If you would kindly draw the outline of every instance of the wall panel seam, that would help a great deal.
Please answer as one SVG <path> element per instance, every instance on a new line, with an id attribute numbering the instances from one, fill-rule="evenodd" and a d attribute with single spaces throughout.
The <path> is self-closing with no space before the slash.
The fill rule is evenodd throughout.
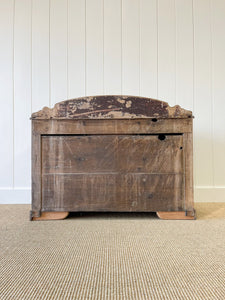
<path id="1" fill-rule="evenodd" d="M 194 5 L 194 1 L 196 0 L 192 0 L 192 24 L 193 38 L 192 36 L 193 42 L 193 98 L 192 102 L 193 106 L 193 113 L 195 116 L 195 20 Z M 196 139 L 195 132 L 193 132 L 193 154 L 195 153 L 195 149 Z M 193 167 L 193 175 L 194 181 L 195 183 L 196 175 L 196 166 L 194 162 Z M 193 127 L 194 129 L 194 126 Z M 193 158 L 194 160 L 194 157 Z"/>
<path id="2" fill-rule="evenodd" d="M 85 50 L 84 48 L 85 52 L 85 96 L 87 96 L 87 48 L 86 50 L 87 46 L 87 8 L 86 10 L 87 4 L 87 0 L 85 0 L 85 24 L 84 22 L 85 26 L 85 48 L 84 46 Z"/>
<path id="3" fill-rule="evenodd" d="M 194 15 L 194 0 L 192 0 L 192 35 L 193 51 L 193 59 L 192 63 L 193 67 L 192 73 L 193 71 L 193 92 L 192 90 L 193 96 L 191 97 L 193 97 L 192 101 L 193 113 L 194 115 L 195 109 L 195 93 L 194 95 L 195 87 L 195 71 L 194 73 L 195 67 L 195 32 Z"/>
<path id="4" fill-rule="evenodd" d="M 13 84 L 12 82 L 13 88 L 13 108 L 12 117 L 13 127 L 12 146 L 12 158 L 13 162 L 12 167 L 12 183 L 13 189 L 15 186 L 15 4 L 16 0 L 14 0 L 13 3 L 13 35 L 12 40 L 13 38 L 13 42 L 12 49 L 13 47 L 12 64 L 13 69 L 12 72 L 12 76 Z"/>
<path id="5" fill-rule="evenodd" d="M 30 59 L 30 78 L 31 76 L 30 80 L 31 84 L 30 95 L 30 114 L 32 114 L 33 99 L 32 95 L 33 97 L 33 69 L 32 71 L 33 67 L 32 62 L 33 53 L 32 49 L 33 41 L 33 33 L 32 35 L 33 27 L 33 0 L 31 0 L 31 12 L 30 10 L 31 17 L 30 15 L 31 19 L 30 22 L 31 26 L 30 35 L 30 49 L 31 47 L 30 52 L 31 54 Z"/>
<path id="6" fill-rule="evenodd" d="M 123 0 L 121 0 L 121 95 L 123 95 Z"/>
<path id="7" fill-rule="evenodd" d="M 212 160 L 212 182 L 214 187 L 215 185 L 215 172 L 214 153 L 215 155 L 214 146 L 214 142 L 213 144 L 214 138 L 214 103 L 213 84 L 213 22 L 212 5 L 213 5 L 211 0 L 209 0 L 210 8 L 210 79 L 211 87 L 210 85 L 211 97 L 211 138 L 211 142 Z"/>
<path id="8" fill-rule="evenodd" d="M 156 33 L 157 44 L 156 48 L 157 46 L 156 52 L 157 50 L 157 81 L 156 79 L 157 85 L 156 90 L 157 96 L 157 100 L 158 98 L 158 77 L 159 79 L 158 72 L 159 74 L 158 69 L 158 58 L 159 60 L 158 51 L 158 47 L 159 49 L 158 44 L 158 0 L 156 0 L 156 28 L 157 32 Z"/>
<path id="9" fill-rule="evenodd" d="M 49 0 L 49 107 L 51 107 L 51 0 Z"/>
<path id="10" fill-rule="evenodd" d="M 104 79 L 105 73 L 105 64 L 104 66 L 105 60 L 105 42 L 104 38 L 105 30 L 105 25 L 104 10 L 104 0 L 102 0 L 102 13 L 103 17 L 101 18 L 103 18 L 102 23 L 103 23 L 102 34 L 103 38 L 102 36 L 103 52 L 102 50 L 103 56 L 102 54 L 103 58 L 102 56 L 103 66 L 102 76 L 103 84 L 103 96 L 105 93 L 105 77 Z"/>
<path id="11" fill-rule="evenodd" d="M 172 0 L 174 1 L 174 28 L 175 26 L 174 30 L 175 32 L 174 31 L 175 37 L 175 45 L 174 50 L 175 54 L 173 55 L 175 55 L 175 59 L 174 64 L 175 62 L 174 71 L 174 99 L 176 105 L 177 103 L 177 72 L 178 74 L 177 69 L 177 51 L 178 53 L 177 48 L 177 12 L 176 8 L 177 8 L 176 4 L 176 0 Z"/>
<path id="12" fill-rule="evenodd" d="M 66 60 L 67 68 L 67 75 L 66 73 L 67 79 L 67 98 L 68 100 L 69 88 L 69 74 L 68 76 L 69 68 L 69 63 L 68 65 L 69 59 L 69 0 L 67 0 L 67 56 Z"/>

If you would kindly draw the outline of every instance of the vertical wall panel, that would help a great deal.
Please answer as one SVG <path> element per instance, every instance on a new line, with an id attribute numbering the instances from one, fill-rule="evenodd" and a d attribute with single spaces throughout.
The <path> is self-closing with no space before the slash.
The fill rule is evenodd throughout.
<path id="1" fill-rule="evenodd" d="M 68 99 L 84 96 L 85 94 L 85 0 L 68 0 Z"/>
<path id="2" fill-rule="evenodd" d="M 211 1 L 212 15 L 212 71 L 212 80 L 213 102 L 213 110 L 214 114 L 213 119 L 213 133 L 214 141 L 213 145 L 214 155 L 214 181 L 215 185 L 225 187 L 225 119 L 224 115 L 225 99 L 225 0 L 215 0 Z"/>
<path id="3" fill-rule="evenodd" d="M 33 0 L 32 5 L 32 111 L 36 111 L 40 110 L 43 106 L 49 106 L 50 102 L 49 93 L 49 39 L 49 0 Z"/>
<path id="4" fill-rule="evenodd" d="M 158 31 L 157 24 L 157 0 L 140 0 L 140 95 L 148 97 L 158 99 L 157 88 L 157 84 L 158 74 L 157 70 L 158 66 L 157 59 L 158 59 L 157 54 L 157 29 Z"/>
<path id="5" fill-rule="evenodd" d="M 140 5 L 139 0 L 123 0 L 122 3 L 122 94 L 133 95 L 140 95 L 140 22 L 139 18 L 140 12 Z"/>
<path id="6" fill-rule="evenodd" d="M 25 187 L 30 185 L 30 166 L 31 162 L 30 147 L 30 138 L 31 134 L 30 130 L 31 126 L 29 118 L 31 113 L 31 0 L 16 0 L 15 5 L 15 19 L 14 42 L 14 183 L 15 187 Z"/>
<path id="7" fill-rule="evenodd" d="M 192 5 L 192 0 L 176 0 L 176 9 L 175 13 L 176 17 L 176 103 L 183 107 L 187 109 L 193 110 L 193 28 Z"/>
<path id="8" fill-rule="evenodd" d="M 166 1 L 162 0 L 158 0 L 158 98 L 164 100 L 171 105 L 176 104 L 176 33 L 175 29 L 176 27 L 175 4 L 175 0 L 168 0 Z"/>
<path id="9" fill-rule="evenodd" d="M 103 4 L 103 0 L 86 0 L 86 95 L 98 95 L 103 94 L 104 89 L 103 60 L 103 8 L 104 8 Z"/>
<path id="10" fill-rule="evenodd" d="M 195 180 L 195 184 L 199 186 L 205 185 L 212 186 L 213 184 L 213 164 L 212 141 L 212 91 L 211 82 L 212 84 L 211 45 L 212 41 L 211 36 L 210 0 L 195 0 L 194 3 L 194 113 L 195 117 L 194 124 L 194 132 L 195 136 L 194 141 L 194 154 Z"/>
<path id="11" fill-rule="evenodd" d="M 214 201 L 223 201 L 225 186 L 225 119 L 223 115 L 225 94 L 225 62 L 224 58 L 225 48 L 225 0 L 60 0 L 0 0 L 0 92 L 1 96 L 0 133 L 4 141 L 0 148 L 0 202 L 14 201 L 16 194 L 20 203 L 29 201 L 30 175 L 30 111 L 35 111 L 68 98 L 73 98 L 85 95 L 120 94 L 140 95 L 165 100 L 171 105 L 177 104 L 194 111 L 194 160 L 196 195 L 195 201 L 209 200 Z"/>
<path id="12" fill-rule="evenodd" d="M 115 0 L 113 1 L 109 0 L 105 0 L 104 3 L 104 94 L 121 94 L 121 68 L 122 66 L 121 61 L 122 57 L 121 48 L 121 6 L 122 0 Z"/>
<path id="13" fill-rule="evenodd" d="M 2 142 L 0 149 L 0 187 L 8 187 L 13 185 L 13 27 L 14 5 L 14 0 L 9 1 L 0 1 L 0 67 L 0 108 L 0 134 Z"/>
<path id="14" fill-rule="evenodd" d="M 67 99 L 67 82 L 68 78 L 67 69 L 67 33 L 68 35 L 67 26 L 67 1 L 61 0 L 50 0 L 50 102 L 52 106 L 57 102 Z"/>

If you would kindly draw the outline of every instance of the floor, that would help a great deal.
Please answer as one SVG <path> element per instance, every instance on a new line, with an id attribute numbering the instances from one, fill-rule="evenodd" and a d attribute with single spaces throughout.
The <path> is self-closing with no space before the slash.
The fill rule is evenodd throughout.
<path id="1" fill-rule="evenodd" d="M 107 213 L 71 214 L 69 218 L 61 221 L 49 221 L 29 222 L 29 215 L 30 205 L 0 205 L 0 300 L 23 299 L 133 299 L 225 299 L 225 203 L 196 203 L 197 220 L 192 221 L 167 221 L 158 219 L 154 213 L 139 213 L 123 214 Z"/>

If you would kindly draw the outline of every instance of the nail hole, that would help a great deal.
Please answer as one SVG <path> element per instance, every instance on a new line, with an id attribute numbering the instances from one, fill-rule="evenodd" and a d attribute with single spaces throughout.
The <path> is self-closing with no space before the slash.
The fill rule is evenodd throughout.
<path id="1" fill-rule="evenodd" d="M 158 119 L 154 118 L 153 117 L 152 122 L 157 122 L 157 120 Z"/>
<path id="2" fill-rule="evenodd" d="M 166 136 L 162 134 L 159 134 L 158 139 L 161 140 L 161 141 L 166 139 Z"/>
<path id="3" fill-rule="evenodd" d="M 184 147 L 180 147 L 180 150 L 184 149 L 182 148 Z"/>

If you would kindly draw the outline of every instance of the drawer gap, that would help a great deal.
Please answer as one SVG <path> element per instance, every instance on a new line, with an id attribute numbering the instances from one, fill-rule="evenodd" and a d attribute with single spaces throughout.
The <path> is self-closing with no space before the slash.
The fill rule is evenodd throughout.
<path id="1" fill-rule="evenodd" d="M 116 136 L 124 136 L 122 135 L 131 136 L 158 136 L 160 134 L 160 135 L 171 136 L 181 136 L 184 134 L 180 133 L 161 133 L 162 132 L 158 133 L 151 134 L 141 133 L 119 133 L 111 134 L 113 133 L 107 134 L 103 133 L 83 134 L 42 134 L 41 136 L 75 136 L 109 136 L 109 135 Z"/>

